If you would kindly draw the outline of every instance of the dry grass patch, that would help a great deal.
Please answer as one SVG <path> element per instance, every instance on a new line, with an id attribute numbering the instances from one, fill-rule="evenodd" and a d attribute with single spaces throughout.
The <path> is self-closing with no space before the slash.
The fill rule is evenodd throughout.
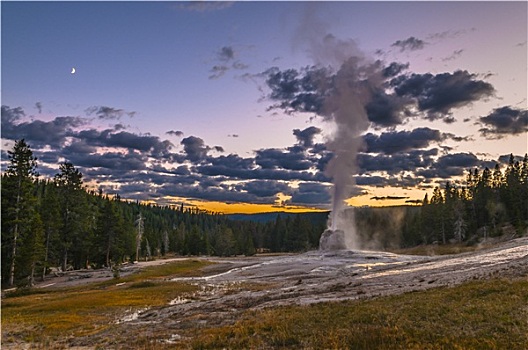
<path id="1" fill-rule="evenodd" d="M 524 349 L 528 348 L 528 322 L 526 306 L 528 302 L 528 283 L 527 279 L 512 281 L 496 279 L 487 281 L 478 281 L 451 288 L 442 288 L 364 301 L 356 301 L 276 308 L 250 312 L 233 326 L 210 329 L 202 332 L 193 339 L 182 345 L 194 349 L 247 349 L 251 348 L 268 349 Z"/>
<path id="2" fill-rule="evenodd" d="M 148 268 L 143 271 L 123 278 L 72 288 L 56 290 L 38 290 L 33 294 L 5 298 L 2 302 L 2 329 L 3 339 L 10 338 L 26 342 L 42 342 L 52 339 L 85 336 L 96 333 L 107 328 L 126 313 L 143 308 L 165 305 L 171 300 L 180 296 L 196 291 L 197 287 L 193 285 L 183 283 L 167 282 L 166 279 L 177 276 L 198 276 L 202 274 L 201 269 L 210 263 L 196 260 L 186 260 Z"/>

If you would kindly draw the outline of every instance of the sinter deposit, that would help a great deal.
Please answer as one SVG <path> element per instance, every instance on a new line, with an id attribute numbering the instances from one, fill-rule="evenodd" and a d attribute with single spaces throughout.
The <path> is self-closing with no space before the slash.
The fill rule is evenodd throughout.
<path id="1" fill-rule="evenodd" d="M 334 230 L 330 229 L 326 229 L 321 236 L 319 246 L 319 251 L 328 251 L 343 250 L 347 249 L 345 238 L 345 234 L 344 231 L 338 229 Z"/>

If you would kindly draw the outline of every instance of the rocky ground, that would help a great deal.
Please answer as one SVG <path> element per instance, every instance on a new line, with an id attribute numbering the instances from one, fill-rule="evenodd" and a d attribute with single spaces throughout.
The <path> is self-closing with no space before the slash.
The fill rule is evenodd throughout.
<path id="1" fill-rule="evenodd" d="M 469 280 L 493 277 L 513 277 L 528 276 L 528 236 L 504 242 L 492 248 L 456 255 L 430 257 L 398 255 L 389 253 L 364 251 L 312 252 L 300 255 L 268 257 L 234 258 L 230 259 L 206 258 L 218 263 L 207 268 L 205 277 L 174 279 L 196 284 L 201 288 L 199 292 L 178 299 L 163 307 L 132 312 L 116 322 L 116 328 L 109 331 L 124 338 L 133 338 L 138 332 L 157 337 L 164 333 L 167 342 L 176 342 L 187 334 L 190 329 L 231 324 L 245 311 L 282 305 L 303 304 L 366 298 L 410 292 L 443 286 L 453 286 Z M 74 345 L 86 345 L 108 338 L 109 334 L 99 334 L 86 339 L 78 339 Z"/>

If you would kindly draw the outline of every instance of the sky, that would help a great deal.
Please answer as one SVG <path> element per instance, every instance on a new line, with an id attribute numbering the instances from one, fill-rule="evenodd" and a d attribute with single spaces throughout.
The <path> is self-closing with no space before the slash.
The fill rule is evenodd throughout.
<path id="1" fill-rule="evenodd" d="M 14 141 L 24 138 L 38 158 L 38 169 L 43 179 L 56 175 L 60 162 L 69 161 L 83 173 L 86 186 L 128 199 L 175 205 L 182 203 L 225 213 L 280 210 L 330 209 L 336 196 L 353 206 L 412 204 L 448 181 L 462 187 L 467 169 L 505 165 L 510 153 L 521 158 L 528 150 L 527 79 L 527 2 L 346 2 L 19 2 L 1 1 L 1 161 L 4 170 Z M 343 177 L 345 191 L 340 198 L 334 186 Z"/>

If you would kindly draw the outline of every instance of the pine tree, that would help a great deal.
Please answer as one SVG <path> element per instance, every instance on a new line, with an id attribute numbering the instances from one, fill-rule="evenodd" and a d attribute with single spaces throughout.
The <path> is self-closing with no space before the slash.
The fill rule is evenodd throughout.
<path id="1" fill-rule="evenodd" d="M 44 255 L 45 257 L 44 238 L 44 229 L 43 224 L 38 213 L 35 213 L 30 225 L 30 228 L 28 232 L 27 231 L 20 247 L 20 253 L 17 257 L 18 261 L 18 265 L 20 268 L 21 276 L 27 276 L 27 286 L 33 286 L 34 284 L 35 274 L 38 267 L 43 269 Z"/>
<path id="2" fill-rule="evenodd" d="M 104 256 L 104 264 L 108 267 L 112 267 L 116 263 L 120 263 L 125 250 L 125 240 L 123 228 L 123 220 L 116 207 L 116 203 L 111 200 L 106 200 L 102 208 L 97 231 L 97 241 L 99 245 L 100 258 Z"/>
<path id="3" fill-rule="evenodd" d="M 2 184 L 2 266 L 9 266 L 8 270 L 2 269 L 2 276 L 8 276 L 8 285 L 13 286 L 15 278 L 18 249 L 20 244 L 19 239 L 29 232 L 30 226 L 35 214 L 36 198 L 34 192 L 34 180 L 38 177 L 36 160 L 29 145 L 23 140 L 16 141 L 12 151 L 8 151 L 9 163 Z"/>
<path id="4" fill-rule="evenodd" d="M 46 269 L 50 267 L 50 261 L 57 262 L 61 253 L 57 249 L 60 245 L 60 228 L 62 226 L 57 188 L 54 182 L 46 181 L 48 182 L 42 184 L 42 191 L 44 192 L 41 199 L 40 208 L 40 215 L 43 223 L 44 235 L 44 259 L 42 273 L 42 280 L 46 273 Z"/>
<path id="5" fill-rule="evenodd" d="M 60 173 L 55 176 L 54 180 L 58 187 L 62 217 L 61 238 L 62 261 L 61 263 L 63 271 L 67 269 L 70 254 L 75 267 L 80 267 L 83 253 L 87 250 L 89 242 L 86 241 L 87 221 L 90 215 L 87 215 L 86 196 L 83 185 L 82 175 L 69 161 L 61 164 L 59 168 Z"/>

